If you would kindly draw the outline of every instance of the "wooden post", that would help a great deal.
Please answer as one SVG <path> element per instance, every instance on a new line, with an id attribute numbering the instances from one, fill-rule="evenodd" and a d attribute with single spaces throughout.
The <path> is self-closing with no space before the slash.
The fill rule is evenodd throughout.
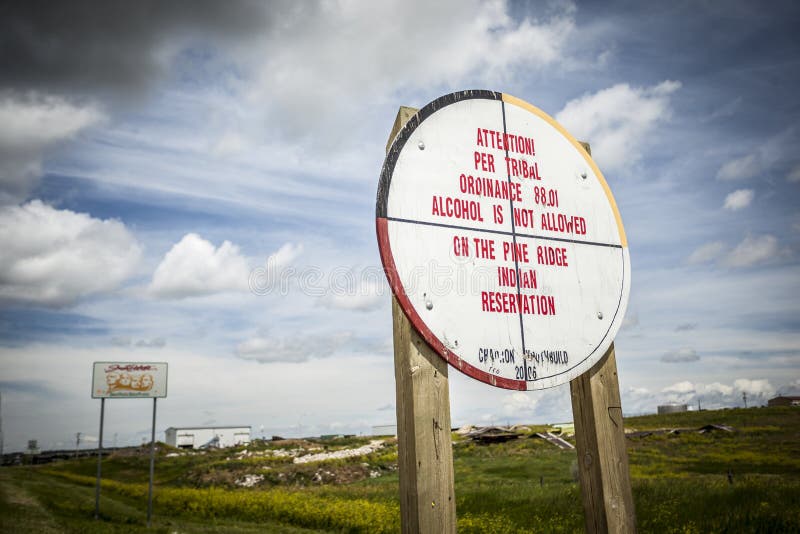
<path id="1" fill-rule="evenodd" d="M 636 533 L 635 512 L 631 487 L 614 347 L 613 342 L 603 358 L 586 373 L 571 381 L 570 385 L 581 488 L 585 517 L 586 533 Z"/>
<path id="2" fill-rule="evenodd" d="M 571 394 L 579 472 L 587 533 L 636 533 L 635 511 L 631 486 L 614 347 L 613 341 L 605 355 L 588 371 L 570 382 Z M 591 154 L 589 143 L 582 143 L 583 147 Z"/>
<path id="3" fill-rule="evenodd" d="M 450 416 L 448 364 L 433 351 L 415 330 L 394 296 L 392 301 L 398 444 L 398 460 L 400 484 L 401 528 L 403 533 L 437 534 L 456 533 L 456 523 Z M 387 152 L 396 134 L 417 110 L 409 107 L 400 107 L 387 143 Z"/>

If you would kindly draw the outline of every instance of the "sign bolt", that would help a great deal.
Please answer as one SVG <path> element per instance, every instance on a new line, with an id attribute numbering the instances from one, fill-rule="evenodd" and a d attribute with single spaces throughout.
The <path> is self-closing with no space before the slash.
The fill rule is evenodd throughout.
<path id="1" fill-rule="evenodd" d="M 587 173 L 584 171 L 585 172 L 581 172 L 580 177 L 581 175 L 581 178 L 585 180 L 586 178 L 587 180 Z"/>
<path id="2" fill-rule="evenodd" d="M 603 314 L 602 312 L 598 312 L 597 314 L 597 318 L 601 320 L 603 319 Z"/>
<path id="3" fill-rule="evenodd" d="M 425 143 L 423 141 L 419 141 L 418 146 L 419 150 L 424 150 L 425 148 Z"/>

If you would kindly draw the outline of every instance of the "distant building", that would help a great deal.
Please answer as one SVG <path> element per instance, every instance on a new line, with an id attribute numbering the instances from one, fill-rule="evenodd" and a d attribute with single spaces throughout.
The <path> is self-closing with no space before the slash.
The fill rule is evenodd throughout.
<path id="1" fill-rule="evenodd" d="M 223 448 L 250 443 L 251 426 L 216 426 L 212 427 L 169 427 L 165 433 L 166 443 L 174 447 L 190 449 L 213 448 Z"/>
<path id="2" fill-rule="evenodd" d="M 397 436 L 397 424 L 389 424 L 387 425 L 377 425 L 372 427 L 372 436 Z"/>
<path id="3" fill-rule="evenodd" d="M 688 411 L 688 404 L 670 404 L 668 405 L 658 405 L 657 411 L 659 415 L 663 414 L 667 414 L 684 412 Z"/>
<path id="4" fill-rule="evenodd" d="M 768 401 L 768 406 L 772 407 L 775 406 L 800 406 L 800 396 L 778 396 Z"/>

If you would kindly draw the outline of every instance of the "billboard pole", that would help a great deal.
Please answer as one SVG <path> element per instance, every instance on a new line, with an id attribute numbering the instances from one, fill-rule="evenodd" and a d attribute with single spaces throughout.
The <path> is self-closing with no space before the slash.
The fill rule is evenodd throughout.
<path id="1" fill-rule="evenodd" d="M 98 454 L 97 467 L 97 476 L 95 498 L 95 519 L 99 519 L 100 494 L 101 492 L 101 471 L 102 455 L 103 439 L 104 417 L 104 408 L 105 398 L 101 398 L 100 424 L 99 429 Z"/>
<path id="2" fill-rule="evenodd" d="M 155 438 L 156 416 L 156 404 L 157 398 L 153 398 L 153 414 L 152 421 L 151 440 L 150 463 L 150 470 L 149 483 L 148 496 L 147 519 L 147 527 L 151 527 L 152 507 L 152 501 L 153 485 L 154 471 L 155 449 Z"/>
<path id="3" fill-rule="evenodd" d="M 168 362 L 114 362 L 102 361 L 93 363 L 92 386 L 92 398 L 99 398 L 103 401 L 107 398 L 153 398 L 153 405 L 147 514 L 147 527 L 151 527 L 155 450 L 155 434 L 157 398 L 165 398 L 167 394 Z M 99 438 L 95 517 L 99 517 L 99 504 L 104 413 L 104 403 L 101 404 L 100 439 Z M 80 440 L 80 432 L 76 439 Z M 116 447 L 116 433 L 114 439 Z M 76 443 L 76 457 L 78 452 Z"/>

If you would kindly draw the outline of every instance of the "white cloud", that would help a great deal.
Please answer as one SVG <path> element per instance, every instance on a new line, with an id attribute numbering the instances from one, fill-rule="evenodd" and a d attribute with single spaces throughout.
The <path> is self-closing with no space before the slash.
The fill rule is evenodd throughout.
<path id="1" fill-rule="evenodd" d="M 763 171 L 763 163 L 759 157 L 755 154 L 749 154 L 729 161 L 722 165 L 717 174 L 717 178 L 721 180 L 732 181 L 743 180 L 755 177 Z"/>
<path id="2" fill-rule="evenodd" d="M 789 250 L 780 248 L 776 237 L 768 234 L 757 236 L 747 236 L 735 247 L 731 250 L 723 242 L 714 242 L 705 244 L 694 250 L 687 260 L 688 264 L 702 264 L 716 261 L 723 266 L 735 268 L 741 268 L 772 263 L 791 254 Z"/>
<path id="3" fill-rule="evenodd" d="M 800 379 L 796 379 L 783 385 L 779 388 L 777 393 L 784 396 L 789 395 L 795 396 L 800 395 Z"/>
<path id="4" fill-rule="evenodd" d="M 748 394 L 764 398 L 771 398 L 775 393 L 775 389 L 767 379 L 758 379 L 754 380 L 741 378 L 734 381 L 734 388 L 739 391 L 748 393 Z"/>
<path id="5" fill-rule="evenodd" d="M 236 354 L 239 358 L 256 361 L 262 363 L 285 362 L 304 362 L 314 358 L 324 358 L 330 356 L 349 342 L 353 340 L 353 332 L 340 332 L 331 334 L 274 336 L 266 334 L 258 335 L 239 344 L 236 349 Z"/>
<path id="6" fill-rule="evenodd" d="M 683 381 L 666 387 L 662 389 L 662 393 L 672 393 L 683 394 L 694 393 L 696 389 L 694 384 L 689 381 Z"/>
<path id="7" fill-rule="evenodd" d="M 682 86 L 679 81 L 665 81 L 652 87 L 636 88 L 624 83 L 569 101 L 556 116 L 556 120 L 562 124 L 574 135 L 591 143 L 594 156 L 604 169 L 618 171 L 639 160 L 642 155 L 643 143 L 649 133 L 671 117 L 670 96 Z"/>
<path id="8" fill-rule="evenodd" d="M 763 235 L 759 236 L 748 236 L 734 248 L 731 252 L 727 254 L 723 261 L 726 266 L 733 267 L 748 267 L 773 261 L 782 253 L 779 251 L 777 238 L 771 235 Z"/>
<path id="9" fill-rule="evenodd" d="M 534 397 L 527 393 L 518 391 L 505 396 L 503 399 L 503 412 L 505 415 L 532 414 L 536 410 L 538 403 L 538 397 Z"/>
<path id="10" fill-rule="evenodd" d="M 260 266 L 250 270 L 248 284 L 251 292 L 257 295 L 265 295 L 276 292 L 285 295 L 289 290 L 289 283 L 297 274 L 291 266 L 303 252 L 304 248 L 302 244 L 286 242 L 277 251 L 268 256 L 264 266 Z M 301 285 L 307 281 L 307 277 L 300 276 Z M 309 272 L 311 281 L 316 280 L 314 273 Z"/>
<path id="11" fill-rule="evenodd" d="M 743 405 L 742 393 L 746 393 L 748 406 L 763 405 L 775 395 L 776 390 L 767 379 L 754 379 L 740 378 L 734 380 L 731 385 L 718 382 L 706 384 L 698 382 L 682 381 L 663 388 L 659 394 L 651 394 L 643 389 L 641 391 L 633 389 L 626 390 L 626 397 L 635 408 L 643 412 L 653 410 L 656 405 L 661 404 L 673 403 L 695 405 L 699 402 L 703 408 L 712 409 Z M 790 385 L 783 388 L 790 389 Z"/>
<path id="12" fill-rule="evenodd" d="M 287 242 L 281 246 L 278 250 L 269 256 L 267 260 L 267 265 L 272 268 L 277 269 L 282 269 L 292 264 L 302 253 L 304 249 L 303 245 L 300 243 L 295 243 Z"/>
<path id="13" fill-rule="evenodd" d="M 26 95 L 22 95 L 6 92 L 0 95 L 0 203 L 5 204 L 18 202 L 25 199 L 41 173 L 42 160 L 45 150 L 57 143 L 71 138 L 80 131 L 101 121 L 105 115 L 92 105 L 77 106 L 61 98 L 32 92 Z"/>
<path id="14" fill-rule="evenodd" d="M 546 66 L 563 66 L 566 47 L 575 33 L 574 8 L 570 3 L 559 3 L 539 11 L 539 19 L 512 17 L 505 1 L 481 2 L 477 0 L 430 2 L 397 1 L 386 2 L 329 2 L 313 8 L 299 4 L 278 13 L 281 23 L 265 33 L 261 43 L 238 55 L 251 55 L 249 60 L 257 71 L 247 96 L 272 111 L 272 124 L 290 135 L 301 136 L 311 130 L 318 136 L 323 129 L 340 137 L 341 129 L 336 127 L 339 118 L 351 112 L 366 98 L 382 100 L 402 89 L 427 89 L 438 86 L 459 87 L 468 79 L 492 85 L 515 74 L 516 69 L 534 70 Z"/>
<path id="15" fill-rule="evenodd" d="M 728 396 L 732 395 L 734 388 L 730 386 L 716 382 L 714 382 L 705 386 L 704 391 L 706 393 L 717 393 L 721 395 Z"/>
<path id="16" fill-rule="evenodd" d="M 724 243 L 718 241 L 705 244 L 694 250 L 686 261 L 690 264 L 699 264 L 711 262 L 719 258 L 726 248 Z"/>
<path id="17" fill-rule="evenodd" d="M 148 289 L 149 293 L 160 298 L 182 298 L 209 295 L 229 291 L 246 291 L 248 287 L 249 268 L 246 260 L 240 253 L 238 247 L 226 240 L 218 248 L 197 234 L 189 233 L 171 248 L 156 269 Z"/>
<path id="18" fill-rule="evenodd" d="M 724 202 L 724 208 L 734 211 L 749 206 L 753 199 L 754 193 L 753 189 L 739 189 L 727 195 Z"/>
<path id="19" fill-rule="evenodd" d="M 63 306 L 72 304 L 82 297 L 115 289 L 132 274 L 140 259 L 141 250 L 135 238 L 120 221 L 96 219 L 87 214 L 57 209 L 36 200 L 20 206 L 7 206 L 0 209 L 0 300 L 28 304 L 48 306 Z"/>
<path id="20" fill-rule="evenodd" d="M 800 164 L 798 164 L 793 167 L 789 173 L 786 178 L 788 182 L 795 183 L 800 182 Z"/>
<path id="21" fill-rule="evenodd" d="M 695 350 L 690 348 L 680 348 L 682 349 L 667 352 L 659 359 L 663 362 L 670 363 L 681 363 L 697 361 L 700 359 Z"/>

